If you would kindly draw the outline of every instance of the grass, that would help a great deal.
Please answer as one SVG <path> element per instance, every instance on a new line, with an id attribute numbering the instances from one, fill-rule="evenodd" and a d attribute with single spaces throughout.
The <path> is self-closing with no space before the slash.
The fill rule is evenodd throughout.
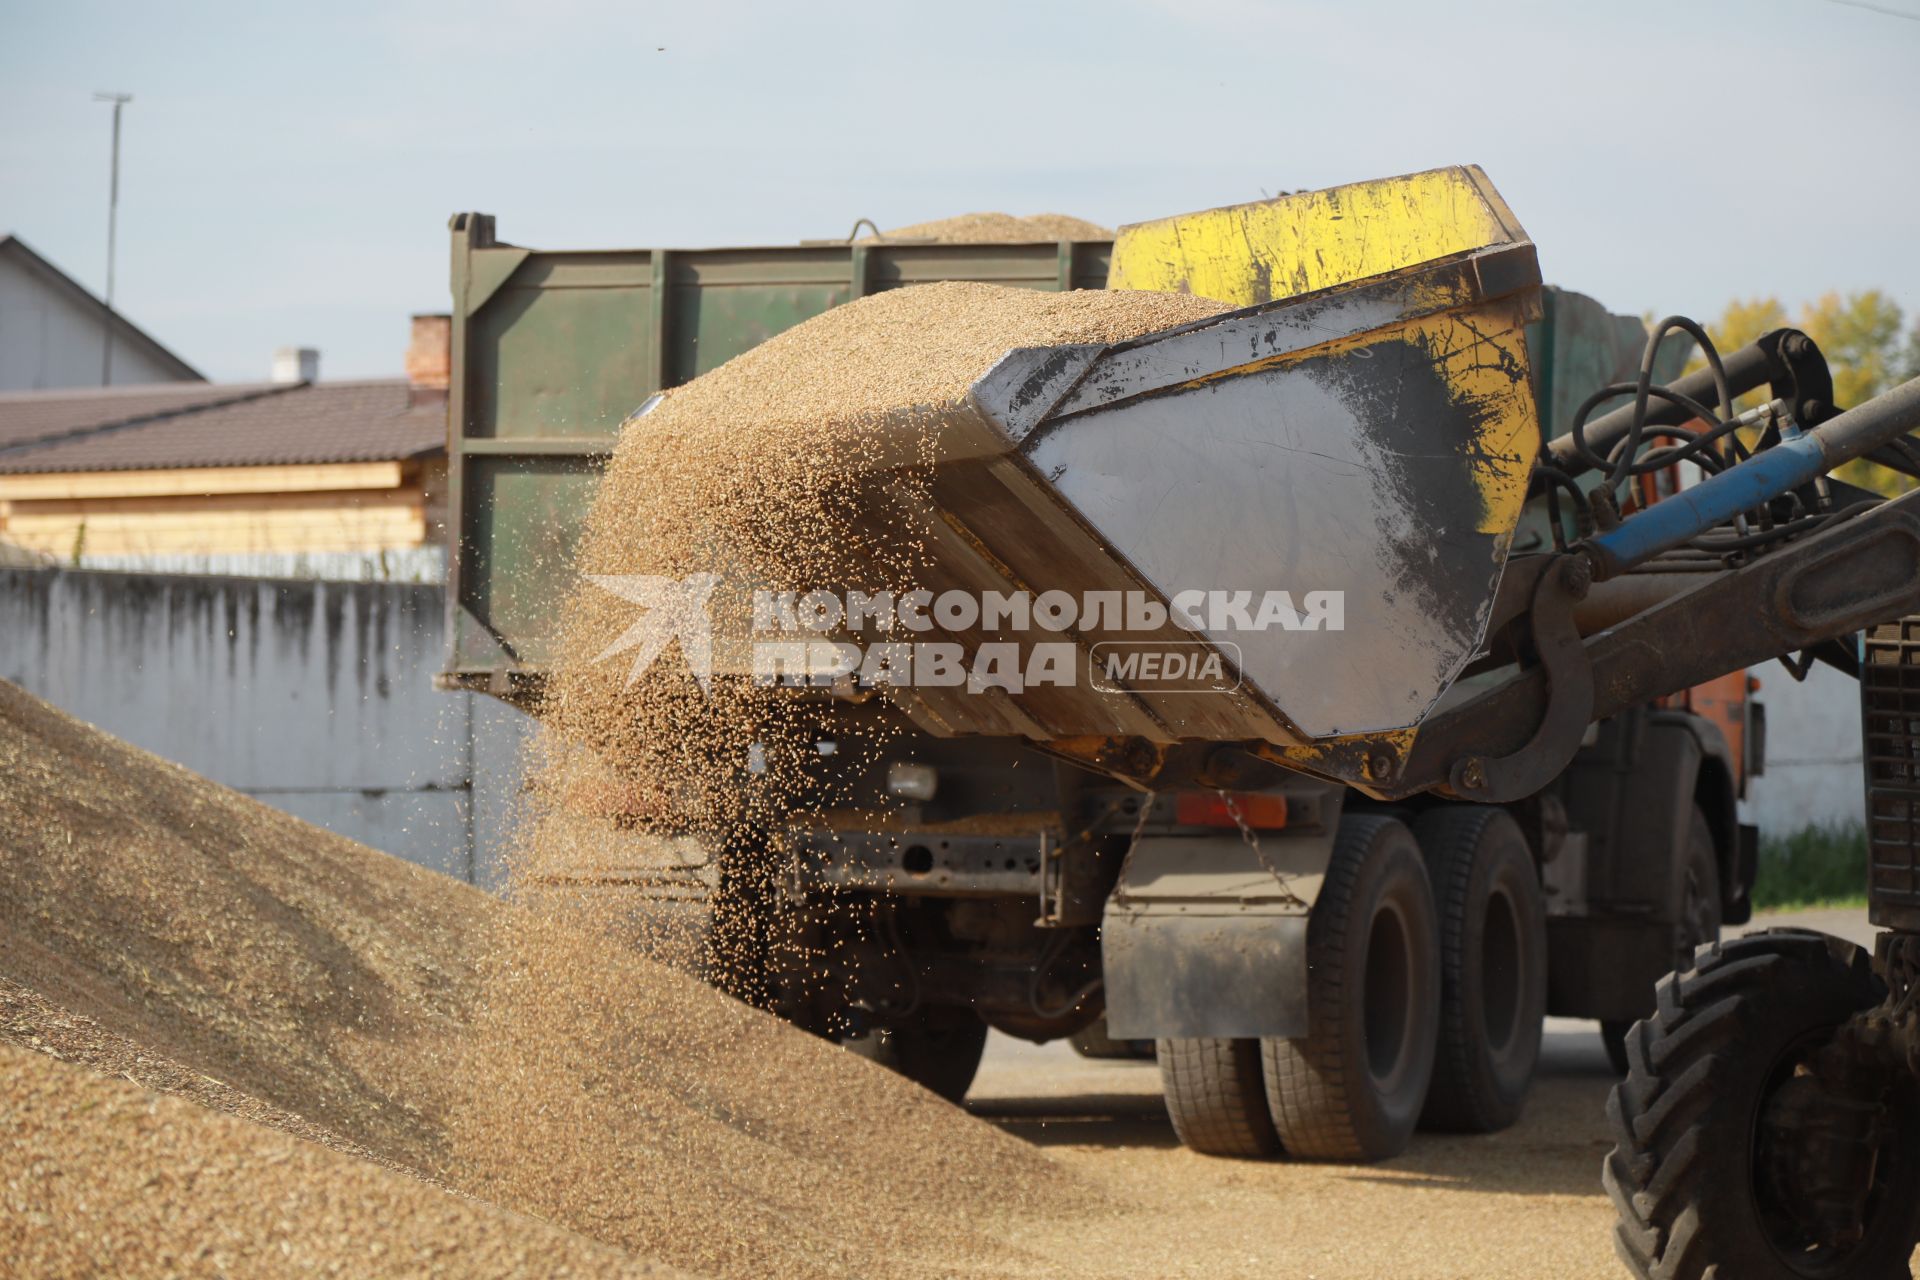
<path id="1" fill-rule="evenodd" d="M 1868 879 L 1867 853 L 1864 830 L 1858 822 L 1829 826 L 1811 826 L 1784 837 L 1763 839 L 1753 901 L 1757 910 L 1865 905 Z"/>

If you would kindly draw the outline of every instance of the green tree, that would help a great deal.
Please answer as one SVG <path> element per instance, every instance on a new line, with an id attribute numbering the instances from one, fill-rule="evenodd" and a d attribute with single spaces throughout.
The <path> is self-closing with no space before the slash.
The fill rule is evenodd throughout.
<path id="1" fill-rule="evenodd" d="M 1834 375 L 1836 401 L 1841 408 L 1860 403 L 1920 371 L 1920 326 L 1902 342 L 1903 313 L 1897 303 L 1879 289 L 1844 295 L 1832 291 L 1804 305 L 1792 316 L 1774 296 L 1734 300 L 1727 305 L 1719 319 L 1707 328 L 1721 353 L 1734 351 L 1772 329 L 1789 326 L 1805 331 L 1818 344 Z M 1690 367 L 1701 367 L 1697 359 Z"/>
<path id="2" fill-rule="evenodd" d="M 1841 296 L 1832 291 L 1803 307 L 1795 325 L 1812 337 L 1826 357 L 1834 376 L 1836 402 L 1843 408 L 1862 403 L 1894 385 L 1902 359 L 1901 343 L 1903 320 L 1900 306 L 1878 289 Z"/>
<path id="3" fill-rule="evenodd" d="M 1717 322 L 1707 327 L 1717 349 L 1723 353 L 1732 352 L 1750 343 L 1765 333 L 1788 325 L 1787 311 L 1775 297 L 1765 297 L 1730 301 Z"/>
<path id="4" fill-rule="evenodd" d="M 1708 327 L 1717 348 L 1725 354 L 1747 344 L 1767 331 L 1789 325 L 1805 332 L 1817 343 L 1833 374 L 1836 404 L 1842 408 L 1856 405 L 1920 373 L 1920 325 L 1903 340 L 1904 317 L 1898 303 L 1878 289 L 1842 295 L 1832 291 L 1802 306 L 1792 318 L 1776 297 L 1737 299 L 1727 305 L 1718 321 Z M 1841 468 L 1838 474 L 1849 482 L 1889 496 L 1915 487 L 1912 479 L 1869 462 L 1858 461 Z M 1742 399 L 1743 408 L 1759 402 L 1759 394 Z"/>

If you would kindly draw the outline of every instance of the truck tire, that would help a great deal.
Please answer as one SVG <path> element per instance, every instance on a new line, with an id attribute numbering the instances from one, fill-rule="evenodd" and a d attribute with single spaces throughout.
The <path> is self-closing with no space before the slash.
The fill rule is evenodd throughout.
<path id="1" fill-rule="evenodd" d="M 1685 858 L 1676 866 L 1674 918 L 1677 922 L 1675 972 L 1692 968 L 1692 958 L 1699 947 L 1719 940 L 1722 921 L 1722 898 L 1717 856 L 1710 826 L 1699 805 L 1692 806 Z M 1614 1074 L 1624 1077 L 1629 1069 L 1625 1041 L 1634 1019 L 1605 1020 L 1600 1024 L 1603 1043 Z"/>
<path id="2" fill-rule="evenodd" d="M 1308 926 L 1308 1036 L 1298 1039 L 1267 1038 L 1261 1042 L 1267 1095 L 1282 1145 L 1291 1156 L 1312 1159 L 1368 1161 L 1391 1157 L 1405 1150 L 1426 1099 L 1435 1057 L 1441 991 L 1438 930 L 1428 873 L 1411 832 L 1398 820 L 1378 814 L 1350 814 L 1342 818 L 1327 871 Z"/>
<path id="3" fill-rule="evenodd" d="M 1436 1063 L 1421 1120 L 1423 1127 L 1450 1132 L 1496 1132 L 1517 1121 L 1529 1096 L 1540 1053 L 1547 996 L 1547 948 L 1544 900 L 1532 854 L 1517 823 L 1505 810 L 1491 806 L 1450 804 L 1423 814 L 1412 828 L 1426 859 L 1439 917 L 1442 990 Z"/>
<path id="4" fill-rule="evenodd" d="M 962 1101 L 976 1074 L 983 1055 L 988 1027 L 969 1010 L 943 1010 L 923 1015 L 908 1025 L 882 1028 L 843 1043 L 852 1052 L 887 1067 L 955 1104 Z"/>
<path id="5" fill-rule="evenodd" d="M 1167 1109 L 1177 1135 L 1188 1149 L 1206 1155 L 1263 1158 L 1278 1154 L 1280 1144 L 1263 1086 L 1260 1041 L 1253 1039 L 1196 1038 L 1164 1038 L 1157 1041 L 1156 1051 Z"/>
<path id="6" fill-rule="evenodd" d="M 1840 1248 L 1809 1220 L 1819 1194 L 1835 1190 L 1806 1183 L 1802 1171 L 1832 1172 L 1807 1154 L 1843 1148 L 1846 1139 L 1819 1131 L 1805 1152 L 1784 1150 L 1769 1118 L 1784 1086 L 1804 1090 L 1812 1078 L 1795 1070 L 1853 1013 L 1879 1004 L 1884 994 L 1863 951 L 1840 940 L 1801 930 L 1775 930 L 1715 945 L 1700 952 L 1695 970 L 1671 975 L 1660 983 L 1657 1013 L 1635 1025 L 1625 1042 L 1631 1070 L 1609 1099 L 1608 1114 L 1617 1144 L 1604 1163 L 1603 1180 L 1619 1214 L 1615 1251 L 1641 1280 L 1699 1280 L 1710 1275 L 1748 1280 L 1874 1280 L 1909 1276 L 1909 1261 L 1920 1226 L 1920 1116 L 1908 1078 L 1897 1081 L 1879 1121 L 1884 1124 L 1860 1239 Z"/>

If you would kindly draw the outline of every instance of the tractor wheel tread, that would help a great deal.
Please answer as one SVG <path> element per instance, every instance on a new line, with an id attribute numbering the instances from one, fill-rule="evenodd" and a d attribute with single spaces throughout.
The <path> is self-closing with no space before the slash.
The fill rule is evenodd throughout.
<path id="1" fill-rule="evenodd" d="M 1788 1280 L 1801 1274 L 1753 1233 L 1751 1171 L 1732 1165 L 1750 1158 L 1746 1125 L 1763 1092 L 1765 1073 L 1788 1046 L 1830 1014 L 1836 1021 L 1879 998 L 1858 950 L 1804 930 L 1756 934 L 1700 948 L 1696 970 L 1663 979 L 1655 1015 L 1635 1025 L 1624 1041 L 1629 1072 L 1610 1094 L 1606 1116 L 1616 1144 L 1603 1163 L 1602 1182 L 1619 1216 L 1613 1239 L 1618 1258 L 1641 1280 L 1704 1280 L 1732 1275 L 1759 1280 Z M 1920 1224 L 1883 1219 L 1869 1255 L 1831 1274 L 1838 1280 L 1908 1274 L 1905 1264 Z"/>

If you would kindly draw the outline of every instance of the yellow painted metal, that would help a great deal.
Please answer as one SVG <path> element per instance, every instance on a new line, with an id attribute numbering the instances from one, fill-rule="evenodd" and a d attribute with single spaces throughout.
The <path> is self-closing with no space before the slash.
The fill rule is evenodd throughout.
<path id="1" fill-rule="evenodd" d="M 1478 166 L 1456 166 L 1181 215 L 1121 228 L 1110 258 L 1108 288 L 1190 293 L 1237 305 L 1251 305 L 1347 283 L 1458 253 L 1526 238 L 1510 210 Z"/>
<path id="2" fill-rule="evenodd" d="M 1442 257 L 1524 240 L 1527 235 L 1479 166 L 1454 166 L 1132 224 L 1119 230 L 1110 259 L 1109 288 L 1189 293 L 1244 307 L 1403 270 Z M 1528 398 L 1510 396 L 1511 370 L 1529 365 L 1524 335 L 1506 307 L 1468 316 L 1457 313 L 1464 299 L 1434 298 L 1427 302 L 1437 314 L 1405 323 L 1401 335 L 1429 352 L 1458 401 L 1471 407 L 1485 508 L 1479 532 L 1509 535 L 1518 519 L 1540 433 Z M 1271 361 L 1283 365 L 1301 357 L 1296 352 Z"/>
<path id="3" fill-rule="evenodd" d="M 1242 307 L 1399 272 L 1440 258 L 1526 240 L 1526 233 L 1479 166 L 1456 166 L 1123 226 L 1111 252 L 1109 288 L 1191 293 Z M 1534 398 L 1513 394 L 1514 374 L 1530 367 L 1523 327 L 1539 313 L 1531 298 L 1485 305 L 1463 297 L 1424 299 L 1414 315 L 1353 341 L 1361 346 L 1397 337 L 1427 353 L 1471 425 L 1475 480 L 1483 501 L 1476 531 L 1496 537 L 1503 556 L 1524 504 L 1532 462 L 1541 442 Z M 1263 755 L 1312 772 L 1340 756 L 1384 751 L 1389 762 L 1403 761 L 1417 733 L 1417 727 L 1298 745 L 1262 747 Z M 1336 349 L 1338 343 L 1259 362 L 1279 366 Z"/>
<path id="4" fill-rule="evenodd" d="M 1476 314 L 1440 313 L 1409 324 L 1404 337 L 1427 353 L 1441 373 L 1455 403 L 1467 409 L 1466 419 L 1473 424 L 1474 476 L 1483 504 L 1477 531 L 1510 540 L 1524 506 L 1532 468 L 1542 440 L 1533 396 L 1513 394 L 1511 370 L 1528 368 L 1524 326 L 1532 313 L 1491 307 Z"/>
<path id="5" fill-rule="evenodd" d="M 1404 341 L 1422 350 L 1440 373 L 1473 433 L 1472 450 L 1483 506 L 1475 531 L 1510 538 L 1524 505 L 1533 459 L 1539 452 L 1541 433 L 1532 396 L 1514 396 L 1512 371 L 1529 367 L 1523 326 L 1537 314 L 1533 308 L 1504 301 L 1418 316 L 1347 339 L 1257 360 L 1180 384 L 1185 389 L 1392 340 Z"/>

